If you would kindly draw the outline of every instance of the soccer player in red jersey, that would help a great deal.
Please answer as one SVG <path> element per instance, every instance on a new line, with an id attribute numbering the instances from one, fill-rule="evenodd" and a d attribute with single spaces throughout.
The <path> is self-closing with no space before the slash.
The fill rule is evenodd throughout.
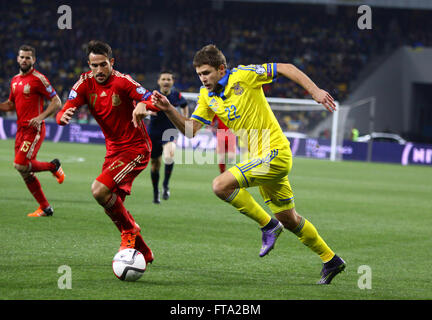
<path id="1" fill-rule="evenodd" d="M 226 164 L 225 155 L 229 156 L 228 157 L 228 163 L 235 163 L 236 153 L 236 137 L 223 122 L 219 119 L 217 115 L 215 115 L 212 123 L 217 129 L 216 133 L 217 141 L 217 146 L 216 148 L 220 173 L 224 173 L 226 169 Z"/>
<path id="2" fill-rule="evenodd" d="M 35 69 L 34 65 L 36 61 L 35 48 L 27 45 L 22 45 L 19 49 L 17 60 L 19 66 L 20 72 L 12 78 L 9 99 L 0 104 L 0 111 L 11 111 L 15 110 L 17 114 L 17 130 L 15 142 L 15 152 L 14 167 L 22 176 L 26 185 L 30 192 L 39 204 L 39 208 L 35 212 L 28 214 L 29 217 L 53 216 L 53 209 L 50 205 L 45 196 L 40 183 L 34 173 L 44 171 L 51 171 L 56 178 L 58 183 L 62 183 L 65 177 L 59 160 L 55 159 L 50 162 L 41 162 L 36 160 L 37 154 L 45 137 L 45 125 L 44 120 L 58 110 L 61 106 L 61 101 L 56 92 L 46 77 Z M 43 111 L 44 99 L 51 101 Z"/>
<path id="3" fill-rule="evenodd" d="M 101 174 L 94 181 L 92 185 L 92 193 L 94 198 L 104 209 L 106 214 L 110 217 L 121 233 L 121 240 L 120 250 L 128 248 L 135 248 L 143 254 L 147 263 L 153 262 L 153 253 L 144 241 L 140 233 L 140 228 L 132 216 L 124 206 L 125 197 L 130 194 L 133 181 L 140 172 L 145 169 L 149 161 L 152 147 L 146 128 L 142 122 L 132 123 L 132 115 L 136 110 L 141 111 L 145 110 L 160 111 L 149 102 L 151 93 L 130 77 L 113 69 L 114 60 L 110 46 L 104 42 L 93 40 L 88 43 L 87 51 L 88 63 L 91 70 L 87 73 L 83 73 L 71 90 L 68 100 L 56 117 L 58 125 L 68 125 L 76 109 L 83 105 L 88 105 L 91 113 L 100 126 L 104 134 L 106 143 L 106 155 Z"/>

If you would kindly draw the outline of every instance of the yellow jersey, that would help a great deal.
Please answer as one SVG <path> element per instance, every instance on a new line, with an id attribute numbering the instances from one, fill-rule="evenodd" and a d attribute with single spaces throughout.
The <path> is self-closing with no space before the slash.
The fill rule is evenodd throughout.
<path id="1" fill-rule="evenodd" d="M 278 122 L 265 97 L 262 87 L 262 85 L 272 82 L 277 77 L 276 63 L 265 63 L 267 64 L 249 65 L 242 65 L 227 71 L 218 83 L 220 89 L 215 92 L 209 92 L 205 87 L 201 87 L 198 98 L 197 105 L 191 117 L 193 119 L 209 126 L 216 114 L 225 125 L 244 142 L 247 142 L 250 157 L 257 157 L 265 155 L 274 149 L 285 149 L 289 148 L 289 142 L 283 133 Z"/>

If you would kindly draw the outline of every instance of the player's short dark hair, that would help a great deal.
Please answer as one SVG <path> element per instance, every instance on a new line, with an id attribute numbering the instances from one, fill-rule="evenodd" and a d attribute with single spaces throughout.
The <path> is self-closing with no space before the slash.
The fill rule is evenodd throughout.
<path id="1" fill-rule="evenodd" d="M 193 60 L 193 64 L 194 68 L 201 66 L 206 64 L 218 69 L 220 65 L 224 65 L 227 69 L 227 64 L 226 59 L 222 51 L 218 49 L 214 44 L 210 44 L 205 46 L 198 51 L 196 53 Z"/>
<path id="2" fill-rule="evenodd" d="M 35 57 L 36 55 L 36 51 L 34 47 L 26 44 L 24 44 L 19 47 L 19 51 L 17 52 L 22 51 L 30 51 L 32 53 L 32 57 Z"/>
<path id="3" fill-rule="evenodd" d="M 163 70 L 159 72 L 158 79 L 160 79 L 161 75 L 164 74 L 171 74 L 173 79 L 175 79 L 175 75 L 173 71 L 172 73 L 172 71 L 167 69 L 163 69 Z"/>
<path id="4" fill-rule="evenodd" d="M 90 53 L 96 54 L 100 54 L 105 56 L 109 59 L 113 58 L 112 57 L 112 50 L 110 46 L 106 43 L 102 41 L 96 40 L 92 40 L 88 43 L 86 51 L 87 57 L 91 54 Z"/>

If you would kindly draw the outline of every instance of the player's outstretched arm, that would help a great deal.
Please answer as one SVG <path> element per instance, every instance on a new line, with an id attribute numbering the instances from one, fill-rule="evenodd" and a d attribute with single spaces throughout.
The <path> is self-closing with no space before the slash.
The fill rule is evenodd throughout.
<path id="1" fill-rule="evenodd" d="M 69 123 L 73 116 L 76 110 L 76 107 L 68 108 L 66 108 L 66 104 L 65 106 L 56 116 L 56 120 L 58 124 L 63 126 L 69 124 Z"/>
<path id="2" fill-rule="evenodd" d="M 185 117 L 189 117 L 189 110 L 187 105 L 185 106 L 180 109 L 183 116 Z"/>
<path id="3" fill-rule="evenodd" d="M 141 121 L 142 120 L 149 115 L 153 113 L 151 112 L 153 111 L 147 110 L 147 104 L 144 102 L 139 102 L 134 109 L 134 110 L 132 114 L 132 121 L 135 127 L 139 127 L 138 126 Z"/>
<path id="4" fill-rule="evenodd" d="M 59 110 L 61 106 L 61 101 L 58 95 L 55 95 L 50 101 L 45 111 L 44 111 L 38 116 L 34 118 L 33 118 L 29 121 L 29 125 L 35 127 L 39 127 L 43 120 L 50 116 Z"/>
<path id="5" fill-rule="evenodd" d="M 310 93 L 315 101 L 323 105 L 328 111 L 333 112 L 336 108 L 333 97 L 326 91 L 321 89 L 304 73 L 292 64 L 277 63 L 277 73 L 286 77 L 292 80 L 303 87 L 307 91 Z"/>
<path id="6" fill-rule="evenodd" d="M 189 138 L 193 138 L 202 126 L 203 124 L 199 122 L 192 119 L 186 117 L 178 112 L 176 108 L 172 106 L 167 97 L 155 90 L 152 95 L 152 103 L 161 110 L 165 113 L 170 120 L 179 130 L 184 135 Z"/>

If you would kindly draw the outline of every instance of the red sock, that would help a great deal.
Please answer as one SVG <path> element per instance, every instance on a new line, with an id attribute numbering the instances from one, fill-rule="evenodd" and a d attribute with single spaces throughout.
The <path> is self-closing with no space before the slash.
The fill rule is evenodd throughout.
<path id="1" fill-rule="evenodd" d="M 135 248 L 143 254 L 146 261 L 148 263 L 153 261 L 153 254 L 151 250 L 143 239 L 142 235 L 139 232 L 136 237 L 135 244 Z M 113 219 L 114 224 L 115 224 L 120 232 L 122 232 L 122 228 L 119 221 Z M 108 213 L 106 209 L 105 212 L 111 217 L 110 213 Z M 129 215 L 131 219 L 133 219 L 130 214 L 128 211 L 128 215 Z"/>
<path id="2" fill-rule="evenodd" d="M 116 219 L 116 215 L 111 213 L 106 209 L 105 208 L 105 213 L 109 216 L 120 232 L 122 232 L 122 229 L 121 222 Z"/>
<path id="3" fill-rule="evenodd" d="M 221 173 L 225 172 L 225 169 L 226 167 L 224 163 L 220 163 L 222 164 L 219 164 L 220 171 Z"/>
<path id="4" fill-rule="evenodd" d="M 45 209 L 50 206 L 42 190 L 41 185 L 38 179 L 32 174 L 25 178 L 24 180 L 30 192 L 34 197 L 39 204 L 41 208 L 41 209 Z"/>
<path id="5" fill-rule="evenodd" d="M 104 206 L 105 211 L 112 220 L 117 227 L 121 232 L 126 231 L 132 230 L 135 226 L 135 222 L 132 216 L 128 212 L 124 206 L 122 201 L 120 197 L 113 193 L 111 197 Z"/>
<path id="6" fill-rule="evenodd" d="M 30 162 L 31 168 L 31 172 L 49 171 L 53 171 L 55 168 L 55 164 L 54 164 L 50 162 L 40 162 L 36 160 L 31 160 Z"/>
<path id="7" fill-rule="evenodd" d="M 153 254 L 151 250 L 147 245 L 140 234 L 138 234 L 135 241 L 135 248 L 143 254 L 145 259 L 147 263 L 149 263 L 153 261 Z"/>
<path id="8" fill-rule="evenodd" d="M 142 235 L 140 233 L 136 236 L 135 245 L 135 249 L 141 252 L 144 256 L 146 262 L 149 263 L 153 261 L 153 254 L 151 250 L 143 239 Z M 129 216 L 133 219 L 129 212 L 128 211 Z"/>

